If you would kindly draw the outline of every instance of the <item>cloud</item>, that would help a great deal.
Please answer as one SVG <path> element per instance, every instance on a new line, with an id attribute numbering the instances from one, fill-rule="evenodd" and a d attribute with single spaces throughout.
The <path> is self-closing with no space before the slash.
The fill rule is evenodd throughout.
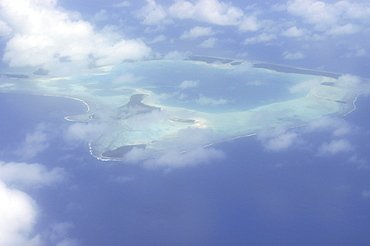
<path id="1" fill-rule="evenodd" d="M 318 151 L 318 155 L 323 156 L 327 156 L 334 155 L 340 153 L 345 153 L 350 152 L 354 150 L 354 148 L 351 143 L 347 140 L 343 139 L 338 139 L 340 140 L 332 140 L 331 142 L 327 143 L 323 143 L 320 147 Z"/>
<path id="2" fill-rule="evenodd" d="M 57 183 L 63 182 L 66 178 L 66 174 L 63 168 L 53 168 L 52 170 L 48 171 L 46 167 L 40 164 L 34 163 L 36 164 L 19 163 L 11 162 L 7 163 L 0 161 L 0 180 L 4 181 L 8 185 L 18 187 L 33 187 L 48 186 L 53 185 Z"/>
<path id="3" fill-rule="evenodd" d="M 182 60 L 188 57 L 189 55 L 189 53 L 188 52 L 172 51 L 168 53 L 163 57 L 163 59 L 168 60 Z"/>
<path id="4" fill-rule="evenodd" d="M 316 78 L 308 80 L 302 82 L 298 84 L 292 85 L 294 86 L 289 87 L 289 91 L 292 93 L 298 93 L 307 92 L 307 93 L 313 88 L 319 85 L 323 81 L 319 78 Z"/>
<path id="5" fill-rule="evenodd" d="M 153 0 L 147 0 L 147 5 L 140 10 L 138 16 L 142 21 L 143 24 L 148 25 L 156 25 L 173 24 L 173 19 L 181 19 L 179 20 L 191 19 L 203 23 L 224 26 L 235 26 L 239 28 L 239 30 L 243 32 L 248 31 L 255 31 L 261 28 L 261 23 L 259 22 L 255 13 L 251 13 L 247 15 L 239 8 L 228 2 L 224 2 L 216 0 L 199 0 L 193 1 L 179 0 L 168 7 L 158 4 Z"/>
<path id="6" fill-rule="evenodd" d="M 75 123 L 68 127 L 66 134 L 66 139 L 72 141 L 86 141 L 88 142 L 101 135 L 102 132 L 106 129 L 106 125 L 102 124 L 94 123 Z"/>
<path id="7" fill-rule="evenodd" d="M 46 150 L 49 146 L 48 140 L 49 136 L 45 133 L 46 129 L 46 127 L 42 124 L 41 124 L 36 127 L 35 131 L 26 135 L 26 138 L 21 145 L 15 152 L 18 155 L 23 159 L 27 160 L 32 158 L 36 156 Z"/>
<path id="8" fill-rule="evenodd" d="M 328 29 L 327 34 L 332 35 L 347 35 L 356 33 L 360 31 L 360 28 L 357 26 L 350 23 L 345 25 L 339 26 L 335 26 L 329 30 Z"/>
<path id="9" fill-rule="evenodd" d="M 313 25 L 316 31 L 325 32 L 330 35 L 346 35 L 355 33 L 360 31 L 361 27 L 350 22 L 363 22 L 365 23 L 370 12 L 370 6 L 366 4 L 351 2 L 345 0 L 332 3 L 327 3 L 322 1 L 310 0 L 295 0 L 293 1 L 289 1 L 286 9 L 290 14 L 301 17 L 306 22 Z"/>
<path id="10" fill-rule="evenodd" d="M 112 64 L 116 64 L 128 60 L 137 60 L 145 58 L 151 55 L 151 49 L 144 44 L 140 39 L 123 39 L 122 35 L 109 28 L 98 31 L 89 23 L 81 19 L 78 14 L 70 12 L 65 12 L 57 6 L 57 1 L 39 0 L 4 0 L 0 2 L 0 12 L 2 19 L 11 29 L 11 36 L 6 45 L 3 61 L 7 63 L 11 66 L 51 66 L 51 64 L 65 65 L 66 66 L 72 64 L 85 67 L 94 62 L 97 66 Z"/>
<path id="11" fill-rule="evenodd" d="M 10 34 L 12 30 L 4 21 L 0 20 L 0 37 L 2 36 L 6 36 Z"/>
<path id="12" fill-rule="evenodd" d="M 216 0 L 199 0 L 193 3 L 188 1 L 181 0 L 178 1 L 169 8 L 169 12 L 171 16 L 176 18 L 183 19 L 193 19 L 202 22 L 224 26 L 229 25 L 239 25 L 242 18 L 244 14 L 240 8 L 235 7 L 228 3 L 220 2 Z"/>
<path id="13" fill-rule="evenodd" d="M 367 51 L 365 49 L 361 48 L 352 48 L 354 49 L 349 49 L 351 50 L 347 52 L 346 56 L 347 58 L 360 57 L 365 57 L 367 55 Z"/>
<path id="14" fill-rule="evenodd" d="M 28 245 L 32 246 L 41 245 L 41 239 L 39 234 L 33 234 L 34 226 L 37 220 L 37 207 L 35 201 L 27 194 L 21 191 L 9 188 L 5 183 L 0 180 L 0 245 Z"/>
<path id="15" fill-rule="evenodd" d="M 307 31 L 303 29 L 299 29 L 295 26 L 291 27 L 286 30 L 282 31 L 282 35 L 288 37 L 293 37 L 295 38 L 304 36 L 307 32 Z"/>
<path id="16" fill-rule="evenodd" d="M 191 127 L 183 128 L 174 133 L 175 137 L 173 140 L 169 140 L 169 143 L 165 142 L 164 145 L 163 150 L 155 150 L 148 148 L 147 149 L 135 147 L 125 154 L 122 161 L 125 163 L 135 164 L 139 164 L 149 168 L 163 167 L 168 168 L 184 167 L 190 165 L 194 165 L 203 163 L 207 163 L 224 159 L 225 157 L 224 153 L 221 151 L 211 147 L 204 147 L 215 141 L 214 140 L 213 130 L 211 128 L 203 127 L 200 125 L 197 127 Z"/>
<path id="17" fill-rule="evenodd" d="M 160 43 L 166 40 L 166 36 L 164 35 L 161 35 L 157 36 L 152 40 L 148 43 L 151 43 L 149 44 Z"/>
<path id="18" fill-rule="evenodd" d="M 210 38 L 206 40 L 201 43 L 200 46 L 204 48 L 213 48 L 215 45 L 217 41 L 217 39 L 215 38 Z"/>
<path id="19" fill-rule="evenodd" d="M 184 81 L 178 86 L 182 89 L 197 87 L 199 83 L 198 81 L 190 80 L 186 80 Z"/>
<path id="20" fill-rule="evenodd" d="M 242 19 L 239 26 L 239 30 L 243 32 L 250 31 L 258 31 L 256 30 L 260 29 L 261 25 L 258 21 L 256 16 L 254 15 L 249 15 L 251 16 L 246 16 L 243 18 Z"/>
<path id="21" fill-rule="evenodd" d="M 107 10 L 105 9 L 100 10 L 98 13 L 97 13 L 94 15 L 93 20 L 98 22 L 101 21 L 105 21 L 109 19 L 109 15 Z"/>
<path id="22" fill-rule="evenodd" d="M 127 7 L 131 6 L 131 3 L 128 1 L 123 1 L 123 2 L 115 4 L 112 6 L 118 8 Z"/>
<path id="23" fill-rule="evenodd" d="M 342 119 L 330 117 L 325 117 L 311 122 L 306 126 L 305 127 L 305 132 L 310 132 L 327 131 L 331 131 L 333 136 L 337 137 L 341 137 L 349 134 L 353 132 L 354 130 L 352 126 L 349 123 Z"/>
<path id="24" fill-rule="evenodd" d="M 63 234 L 55 232 L 62 228 L 56 224 L 52 225 L 52 230 L 43 231 L 39 228 L 39 232 L 35 231 L 38 221 L 40 213 L 40 209 L 33 198 L 18 188 L 38 188 L 42 186 L 50 186 L 64 181 L 67 175 L 62 168 L 55 168 L 48 170 L 44 165 L 38 164 L 17 163 L 13 162 L 6 163 L 0 160 L 0 245 L 14 246 L 19 245 L 41 246 L 44 245 L 54 245 L 77 246 L 77 241 L 69 238 L 65 233 Z"/>
<path id="25" fill-rule="evenodd" d="M 285 51 L 283 54 L 283 58 L 286 59 L 291 60 L 295 60 L 304 59 L 305 57 L 305 55 L 301 52 L 289 53 L 291 52 Z"/>
<path id="26" fill-rule="evenodd" d="M 146 0 L 147 4 L 139 11 L 138 17 L 142 20 L 142 24 L 147 25 L 157 25 L 168 24 L 169 22 L 167 18 L 166 20 L 167 14 L 164 8 L 156 3 L 155 0 Z"/>
<path id="27" fill-rule="evenodd" d="M 290 132 L 286 129 L 284 128 L 279 127 L 271 129 L 270 129 L 263 131 L 262 131 L 257 134 L 257 138 L 261 141 L 265 149 L 268 150 L 276 152 L 287 150 L 289 148 L 294 144 L 299 143 L 300 141 L 298 134 L 294 132 Z"/>
<path id="28" fill-rule="evenodd" d="M 199 37 L 207 36 L 211 36 L 211 35 L 215 34 L 211 27 L 205 27 L 197 26 L 190 29 L 190 30 L 183 33 L 180 38 L 183 39 L 195 39 Z"/>
<path id="29" fill-rule="evenodd" d="M 243 43 L 244 43 L 244 45 L 254 44 L 261 43 L 269 42 L 270 41 L 276 39 L 276 35 L 272 33 L 263 33 L 259 35 L 254 37 L 248 38 L 245 39 Z"/>
<path id="30" fill-rule="evenodd" d="M 203 105 L 221 105 L 229 103 L 230 102 L 226 99 L 215 99 L 203 96 L 200 97 L 200 98 L 196 100 L 197 103 Z"/>
<path id="31" fill-rule="evenodd" d="M 369 94 L 370 92 L 370 84 L 368 83 L 363 79 L 357 76 L 352 75 L 348 74 L 343 74 L 345 75 L 340 76 L 336 82 L 336 84 L 337 86 L 347 88 L 358 92 L 356 93 Z"/>
<path id="32" fill-rule="evenodd" d="M 301 16 L 308 22 L 312 24 L 321 25 L 334 25 L 337 21 L 337 15 L 335 10 L 329 7 L 332 6 L 321 1 L 309 0 L 297 0 L 288 2 L 288 6 L 287 11 L 294 15 Z"/>
<path id="33" fill-rule="evenodd" d="M 45 241 L 49 241 L 52 245 L 61 246 L 77 246 L 79 245 L 77 240 L 73 239 L 68 236 L 70 230 L 74 229 L 74 224 L 67 222 L 62 222 L 58 223 L 55 223 L 50 226 L 49 229 L 46 234 L 47 234 L 46 237 Z"/>

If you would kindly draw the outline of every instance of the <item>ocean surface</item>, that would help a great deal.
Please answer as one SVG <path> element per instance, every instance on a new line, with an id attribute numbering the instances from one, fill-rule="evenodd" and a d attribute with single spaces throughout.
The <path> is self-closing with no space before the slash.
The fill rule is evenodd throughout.
<path id="1" fill-rule="evenodd" d="M 106 130 L 90 143 L 91 153 L 97 158 L 107 160 L 119 159 L 136 147 L 148 150 L 144 155 L 160 155 L 169 150 L 181 152 L 197 146 L 203 146 L 255 133 L 261 130 L 278 126 L 291 127 L 330 115 L 342 115 L 354 109 L 353 102 L 362 89 L 355 86 L 348 86 L 335 74 L 306 70 L 289 68 L 285 72 L 281 72 L 282 66 L 270 65 L 268 69 L 247 61 L 220 60 L 216 57 L 213 62 L 208 61 L 190 60 L 177 61 L 169 60 L 161 60 L 127 63 L 120 66 L 97 68 L 87 72 L 82 76 L 51 78 L 36 75 L 8 74 L 2 75 L 3 81 L 0 85 L 0 92 L 11 93 L 36 94 L 72 98 L 82 100 L 88 105 L 88 111 L 77 115 L 72 114 L 67 120 L 96 125 L 104 125 Z M 197 135 L 202 137 L 184 139 L 183 131 L 189 136 Z"/>

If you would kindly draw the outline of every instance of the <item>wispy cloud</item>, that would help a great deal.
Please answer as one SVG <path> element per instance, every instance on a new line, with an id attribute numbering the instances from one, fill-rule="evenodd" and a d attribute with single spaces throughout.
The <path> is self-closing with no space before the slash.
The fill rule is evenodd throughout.
<path id="1" fill-rule="evenodd" d="M 195 101 L 199 104 L 206 105 L 221 105 L 229 103 L 229 100 L 225 99 L 216 99 L 208 97 L 202 96 L 200 98 Z"/>
<path id="2" fill-rule="evenodd" d="M 272 33 L 263 33 L 261 34 L 253 37 L 247 38 L 244 41 L 244 45 L 248 45 L 252 44 L 263 43 L 270 42 L 272 40 L 276 39 L 276 34 Z"/>
<path id="3" fill-rule="evenodd" d="M 23 159 L 26 160 L 30 159 L 36 156 L 46 150 L 49 146 L 50 137 L 46 132 L 46 126 L 40 123 L 32 133 L 27 134 L 25 139 L 22 143 L 20 147 L 16 150 L 14 152 Z"/>
<path id="4" fill-rule="evenodd" d="M 28 245 L 32 246 L 53 245 L 59 245 L 78 246 L 77 241 L 68 237 L 66 233 L 61 233 L 62 229 L 60 224 L 56 224 L 52 226 L 55 229 L 43 231 L 36 231 L 35 225 L 38 221 L 40 210 L 35 201 L 31 196 L 20 189 L 38 188 L 57 184 L 66 180 L 66 174 L 62 168 L 54 168 L 49 170 L 43 165 L 39 164 L 17 163 L 11 162 L 7 163 L 0 161 L 0 241 L 0 245 Z"/>
<path id="5" fill-rule="evenodd" d="M 283 54 L 284 59 L 293 60 L 297 60 L 304 59 L 306 56 L 301 52 L 296 52 L 292 53 L 287 51 L 286 50 Z"/>
<path id="6" fill-rule="evenodd" d="M 122 8 L 123 7 L 127 7 L 131 6 L 131 3 L 128 1 L 124 1 L 113 5 L 113 7 Z"/>
<path id="7" fill-rule="evenodd" d="M 182 89 L 193 88 L 198 86 L 199 82 L 194 80 L 186 80 L 184 81 L 178 86 Z"/>
<path id="8" fill-rule="evenodd" d="M 347 140 L 345 139 L 339 139 L 337 140 L 333 140 L 329 142 L 324 143 L 320 146 L 318 151 L 318 155 L 323 156 L 329 156 L 334 155 L 340 153 L 345 153 L 353 151 L 354 149 L 353 145 Z"/>
<path id="9" fill-rule="evenodd" d="M 212 29 L 211 27 L 205 27 L 197 26 L 190 29 L 190 30 L 183 33 L 180 38 L 183 39 L 195 39 L 199 37 L 208 36 L 210 36 L 214 34 L 215 33 Z"/>
<path id="10" fill-rule="evenodd" d="M 277 128 L 269 129 L 261 132 L 257 134 L 258 139 L 260 140 L 266 150 L 277 152 L 286 150 L 293 146 L 295 144 L 299 143 L 300 141 L 299 135 L 297 133 L 288 131 L 287 129 L 280 127 Z"/>
<path id="11" fill-rule="evenodd" d="M 210 38 L 206 40 L 201 43 L 200 46 L 204 48 L 212 48 L 216 45 L 217 39 L 215 38 Z"/>
<path id="12" fill-rule="evenodd" d="M 7 163 L 0 161 L 0 180 L 4 181 L 8 185 L 19 187 L 33 187 L 48 186 L 56 184 L 65 181 L 67 176 L 65 171 L 61 168 L 54 168 L 50 171 L 43 165 L 35 163 L 33 164 L 23 163 L 19 163 L 11 162 Z"/>

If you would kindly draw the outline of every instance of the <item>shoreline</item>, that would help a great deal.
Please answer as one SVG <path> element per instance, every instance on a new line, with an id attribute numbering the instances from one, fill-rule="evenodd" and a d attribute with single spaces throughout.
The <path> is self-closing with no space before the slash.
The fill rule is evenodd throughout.
<path id="1" fill-rule="evenodd" d="M 253 62 L 253 68 L 260 68 L 268 70 L 273 71 L 284 73 L 290 73 L 311 75 L 318 76 L 330 77 L 336 79 L 342 74 L 306 69 L 302 68 L 298 68 L 275 64 L 259 62 Z M 189 58 L 194 57 L 200 58 L 195 60 L 191 59 L 185 60 L 181 60 L 179 61 L 201 62 L 211 66 L 215 64 L 228 65 L 232 67 L 236 67 L 239 65 L 232 65 L 232 63 L 237 62 L 252 62 L 247 60 L 238 60 L 222 58 L 211 57 L 197 56 L 189 56 Z M 86 106 L 86 111 L 82 114 L 88 114 L 91 109 L 90 105 L 84 100 L 80 98 L 66 95 L 55 95 L 44 93 L 6 92 L 0 92 L 0 93 L 9 94 L 9 93 L 20 94 L 20 95 L 25 94 L 39 96 L 43 96 L 61 98 L 65 98 L 75 100 L 81 102 Z M 96 155 L 95 151 L 94 151 L 92 146 L 95 140 L 104 134 L 100 134 L 97 138 L 95 138 L 88 143 L 89 147 L 89 151 L 92 156 L 97 159 L 103 161 L 120 161 L 125 157 L 119 158 L 112 158 L 106 157 L 101 154 Z M 258 131 L 249 133 L 238 136 L 231 137 L 211 143 L 204 145 L 205 148 L 221 143 L 238 139 L 257 135 Z M 362 93 L 358 93 L 360 94 L 355 95 L 352 101 L 352 107 L 346 113 L 342 112 L 342 116 L 345 116 L 351 113 L 357 109 L 356 102 L 358 98 Z M 80 122 L 80 121 L 69 118 L 73 116 L 73 115 L 63 117 L 65 120 L 71 122 Z M 295 128 L 306 125 L 307 123 L 288 127 L 289 128 Z M 241 110 L 237 112 L 243 112 L 249 110 Z M 223 113 L 212 113 L 216 115 Z M 95 103 L 92 99 L 90 103 Z M 135 89 L 140 90 L 140 87 Z M 89 121 L 84 123 L 89 124 Z M 348 102 L 349 107 L 350 102 Z M 209 62 L 206 60 L 209 59 Z"/>

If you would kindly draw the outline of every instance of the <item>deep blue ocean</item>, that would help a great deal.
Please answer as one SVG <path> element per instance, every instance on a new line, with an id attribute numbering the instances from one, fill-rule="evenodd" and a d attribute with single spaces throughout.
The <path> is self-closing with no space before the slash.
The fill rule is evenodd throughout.
<path id="1" fill-rule="evenodd" d="M 11 152 L 22 140 L 40 124 L 45 124 L 45 131 L 50 137 L 50 147 L 27 163 L 37 162 L 49 167 L 63 167 L 68 174 L 68 180 L 60 185 L 25 191 L 36 200 L 41 212 L 37 229 L 42 230 L 56 222 L 70 222 L 74 226 L 69 236 L 78 239 L 81 245 L 238 245 L 301 245 L 366 245 L 370 240 L 370 200 L 362 197 L 360 192 L 370 189 L 370 172 L 356 164 L 347 162 L 343 156 L 319 157 L 312 151 L 298 148 L 276 153 L 266 152 L 255 137 L 243 138 L 214 145 L 226 154 L 226 159 L 210 163 L 176 169 L 166 173 L 162 168 L 148 169 L 140 166 L 118 162 L 101 162 L 89 155 L 86 143 L 70 143 L 62 137 L 71 122 L 65 121 L 62 117 L 86 111 L 86 107 L 80 102 L 69 99 L 23 95 L 0 94 L 0 111 L 2 118 L 0 125 L 0 161 L 21 161 Z M 358 157 L 368 159 L 369 139 L 369 98 L 359 97 L 356 110 L 344 118 L 357 129 L 357 133 L 348 137 L 356 145 Z M 310 144 L 318 144 L 331 138 L 330 133 L 305 135 Z"/>

